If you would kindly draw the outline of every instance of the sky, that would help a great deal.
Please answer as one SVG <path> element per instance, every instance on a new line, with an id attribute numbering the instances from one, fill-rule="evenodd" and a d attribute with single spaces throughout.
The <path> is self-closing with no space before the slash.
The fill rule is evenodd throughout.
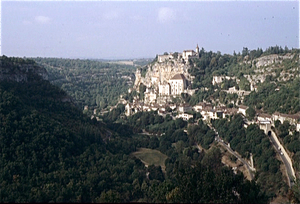
<path id="1" fill-rule="evenodd" d="M 1 55 L 20 57 L 48 57 L 71 58 L 119 59 L 152 58 L 165 52 L 181 52 L 185 50 L 195 49 L 197 45 L 207 51 L 219 52 L 226 54 L 240 53 L 245 46 L 250 50 L 260 48 L 264 50 L 271 46 L 279 46 L 291 48 L 299 48 L 299 1 L 168 1 L 15 1 L 1 0 Z"/>

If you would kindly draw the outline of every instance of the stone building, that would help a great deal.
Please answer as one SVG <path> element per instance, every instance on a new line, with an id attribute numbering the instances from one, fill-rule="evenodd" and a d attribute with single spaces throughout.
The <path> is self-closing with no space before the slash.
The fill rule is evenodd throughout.
<path id="1" fill-rule="evenodd" d="M 168 95 L 166 96 L 170 95 L 170 84 L 169 83 L 165 83 L 163 84 L 159 84 L 159 95 L 161 96 Z"/>
<path id="2" fill-rule="evenodd" d="M 246 111 L 249 107 L 248 106 L 240 105 L 238 111 L 238 113 L 240 113 L 244 115 L 245 117 L 246 115 Z"/>
<path id="3" fill-rule="evenodd" d="M 187 61 L 189 60 L 187 59 L 194 58 L 198 58 L 199 56 L 199 50 L 198 43 L 195 51 L 193 50 L 184 50 L 182 53 L 182 58 Z"/>
<path id="4" fill-rule="evenodd" d="M 186 88 L 186 79 L 184 75 L 182 74 L 177 74 L 174 76 L 169 80 L 171 88 L 171 94 L 174 95 L 178 95 L 182 93 L 183 93 Z"/>

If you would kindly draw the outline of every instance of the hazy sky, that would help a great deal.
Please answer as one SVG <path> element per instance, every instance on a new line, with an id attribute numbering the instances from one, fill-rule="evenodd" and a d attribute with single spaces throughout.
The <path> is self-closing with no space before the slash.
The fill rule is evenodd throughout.
<path id="1" fill-rule="evenodd" d="M 2 55 L 24 57 L 38 57 L 86 58 L 117 59 L 149 57 L 154 58 L 156 54 L 161 54 L 165 52 L 180 52 L 187 49 L 195 49 L 197 43 L 207 51 L 211 51 L 231 54 L 235 51 L 240 53 L 245 46 L 250 49 L 265 48 L 276 45 L 299 48 L 299 1 L 166 1 L 162 2 L 156 1 L 44 1 L 2 1 L 1 10 L 1 41 Z"/>

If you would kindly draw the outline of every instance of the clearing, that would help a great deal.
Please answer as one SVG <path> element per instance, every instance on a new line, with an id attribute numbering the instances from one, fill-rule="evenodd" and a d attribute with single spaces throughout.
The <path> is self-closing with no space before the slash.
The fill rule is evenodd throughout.
<path id="1" fill-rule="evenodd" d="M 139 148 L 138 151 L 137 151 L 131 154 L 133 155 L 139 159 L 144 163 L 146 167 L 149 165 L 161 166 L 163 172 L 165 172 L 165 161 L 168 157 L 164 154 L 157 150 L 150 149 L 146 148 Z"/>

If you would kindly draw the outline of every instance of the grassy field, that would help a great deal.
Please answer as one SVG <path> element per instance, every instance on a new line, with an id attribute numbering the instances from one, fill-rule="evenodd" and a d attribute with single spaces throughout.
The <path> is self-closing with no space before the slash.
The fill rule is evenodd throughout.
<path id="1" fill-rule="evenodd" d="M 165 172 L 165 161 L 167 158 L 167 156 L 166 155 L 161 153 L 160 151 L 156 150 L 149 149 L 145 148 L 140 148 L 140 149 L 132 154 L 139 159 L 146 165 L 150 165 L 154 164 L 156 166 L 161 166 L 163 172 Z"/>

